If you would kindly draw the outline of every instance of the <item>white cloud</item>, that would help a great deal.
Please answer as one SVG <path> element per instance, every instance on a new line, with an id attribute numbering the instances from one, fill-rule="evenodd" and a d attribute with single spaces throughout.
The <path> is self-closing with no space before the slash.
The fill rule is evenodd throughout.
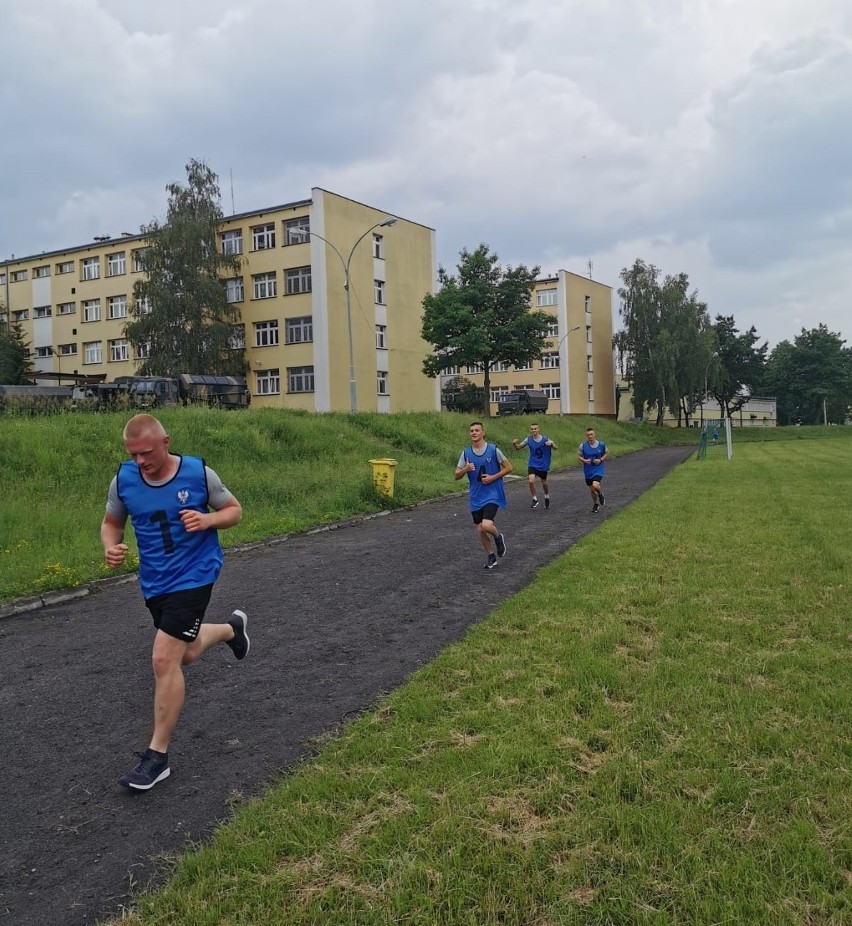
<path id="1" fill-rule="evenodd" d="M 286 0 L 153 0 L 135 5 L 118 0 L 5 0 L 0 92 L 3 105 L 0 254 L 24 254 L 84 242 L 96 234 L 131 231 L 165 211 L 165 183 L 181 179 L 189 157 L 203 158 L 219 173 L 225 208 L 240 211 L 301 198 L 316 184 L 437 228 L 440 260 L 452 267 L 460 249 L 486 240 L 505 262 L 588 272 L 617 288 L 619 271 L 640 256 L 669 273 L 686 272 L 713 314 L 730 314 L 774 343 L 822 320 L 852 339 L 846 304 L 852 270 L 847 269 L 852 227 L 849 124 L 852 113 L 852 5 L 843 0 L 551 0 L 380 0 L 295 2 Z"/>

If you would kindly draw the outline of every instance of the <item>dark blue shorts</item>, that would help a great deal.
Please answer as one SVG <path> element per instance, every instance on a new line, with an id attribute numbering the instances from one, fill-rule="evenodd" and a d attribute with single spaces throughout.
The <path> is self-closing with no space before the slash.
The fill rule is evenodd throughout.
<path id="1" fill-rule="evenodd" d="M 499 505 L 491 503 L 480 509 L 475 510 L 471 512 L 474 524 L 479 524 L 484 520 L 489 520 L 493 521 L 499 509 Z"/>
<path id="2" fill-rule="evenodd" d="M 209 584 L 200 587 L 168 593 L 147 599 L 145 603 L 151 614 L 156 628 L 173 637 L 187 643 L 192 643 L 197 637 L 212 593 L 213 585 Z"/>
<path id="3" fill-rule="evenodd" d="M 600 483 L 605 476 L 601 475 L 599 476 L 589 477 L 585 479 L 586 485 L 589 486 L 596 482 Z"/>
<path id="4" fill-rule="evenodd" d="M 529 466 L 528 469 L 528 475 L 533 475 L 538 477 L 543 480 L 546 480 L 548 475 L 548 471 Z"/>

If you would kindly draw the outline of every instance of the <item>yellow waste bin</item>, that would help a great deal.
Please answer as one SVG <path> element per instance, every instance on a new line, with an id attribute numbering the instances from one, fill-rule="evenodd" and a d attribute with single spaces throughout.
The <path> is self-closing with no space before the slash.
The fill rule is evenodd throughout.
<path id="1" fill-rule="evenodd" d="M 369 461 L 372 467 L 372 472 L 373 482 L 376 490 L 379 494 L 388 498 L 392 498 L 394 493 L 394 468 L 397 464 L 397 461 L 392 459 L 374 459 Z"/>

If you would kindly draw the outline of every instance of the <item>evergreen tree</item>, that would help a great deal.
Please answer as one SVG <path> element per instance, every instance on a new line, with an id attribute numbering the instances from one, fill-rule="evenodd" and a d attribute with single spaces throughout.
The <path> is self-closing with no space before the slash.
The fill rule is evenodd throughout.
<path id="1" fill-rule="evenodd" d="M 223 278 L 239 275 L 240 257 L 222 254 L 217 235 L 223 218 L 217 176 L 202 162 L 191 160 L 186 167 L 187 185 L 172 183 L 167 186 L 169 198 L 166 220 L 162 225 L 155 220 L 141 230 L 148 238 L 139 262 L 146 276 L 135 283 L 131 319 L 124 332 L 137 351 L 145 345 L 148 349 L 147 359 L 139 366 L 142 375 L 173 375 L 180 372 L 199 374 L 245 374 L 246 368 L 243 348 L 231 346 L 244 343 L 236 328 L 240 320 L 239 309 L 227 301 Z"/>
<path id="2" fill-rule="evenodd" d="M 427 376 L 436 377 L 450 365 L 482 366 L 484 373 L 485 414 L 490 414 L 490 372 L 497 363 L 525 366 L 541 356 L 552 315 L 531 308 L 531 297 L 539 270 L 538 266 L 530 269 L 523 266 L 502 268 L 486 244 L 481 244 L 474 252 L 462 249 L 455 277 L 439 267 L 439 291 L 424 298 L 422 336 L 436 351 L 424 360 L 423 371 Z"/>
<path id="3" fill-rule="evenodd" d="M 9 385 L 24 385 L 31 382 L 34 372 L 31 350 L 23 330 L 19 322 L 15 322 L 8 326 L 4 325 L 0 326 L 0 384 Z"/>

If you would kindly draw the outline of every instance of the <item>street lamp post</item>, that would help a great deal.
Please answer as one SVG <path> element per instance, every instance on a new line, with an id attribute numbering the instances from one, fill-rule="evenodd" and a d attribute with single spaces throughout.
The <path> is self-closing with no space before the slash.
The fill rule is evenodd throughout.
<path id="1" fill-rule="evenodd" d="M 709 359 L 705 368 L 704 381 L 704 392 L 701 401 L 701 419 L 700 424 L 703 429 L 704 423 L 704 405 L 708 391 L 708 382 L 709 366 L 712 364 L 713 360 L 719 357 L 718 351 L 714 351 Z"/>
<path id="2" fill-rule="evenodd" d="M 326 243 L 340 259 L 344 272 L 344 287 L 346 294 L 346 308 L 348 332 L 349 367 L 350 377 L 350 410 L 352 414 L 357 413 L 357 387 L 354 362 L 354 352 L 351 307 L 350 278 L 350 264 L 355 251 L 359 243 L 371 232 L 377 228 L 384 227 L 391 227 L 397 223 L 397 218 L 388 218 L 371 226 L 362 233 L 352 246 L 345 259 L 337 247 L 320 234 L 312 231 L 307 231 L 308 236 L 317 238 Z"/>

